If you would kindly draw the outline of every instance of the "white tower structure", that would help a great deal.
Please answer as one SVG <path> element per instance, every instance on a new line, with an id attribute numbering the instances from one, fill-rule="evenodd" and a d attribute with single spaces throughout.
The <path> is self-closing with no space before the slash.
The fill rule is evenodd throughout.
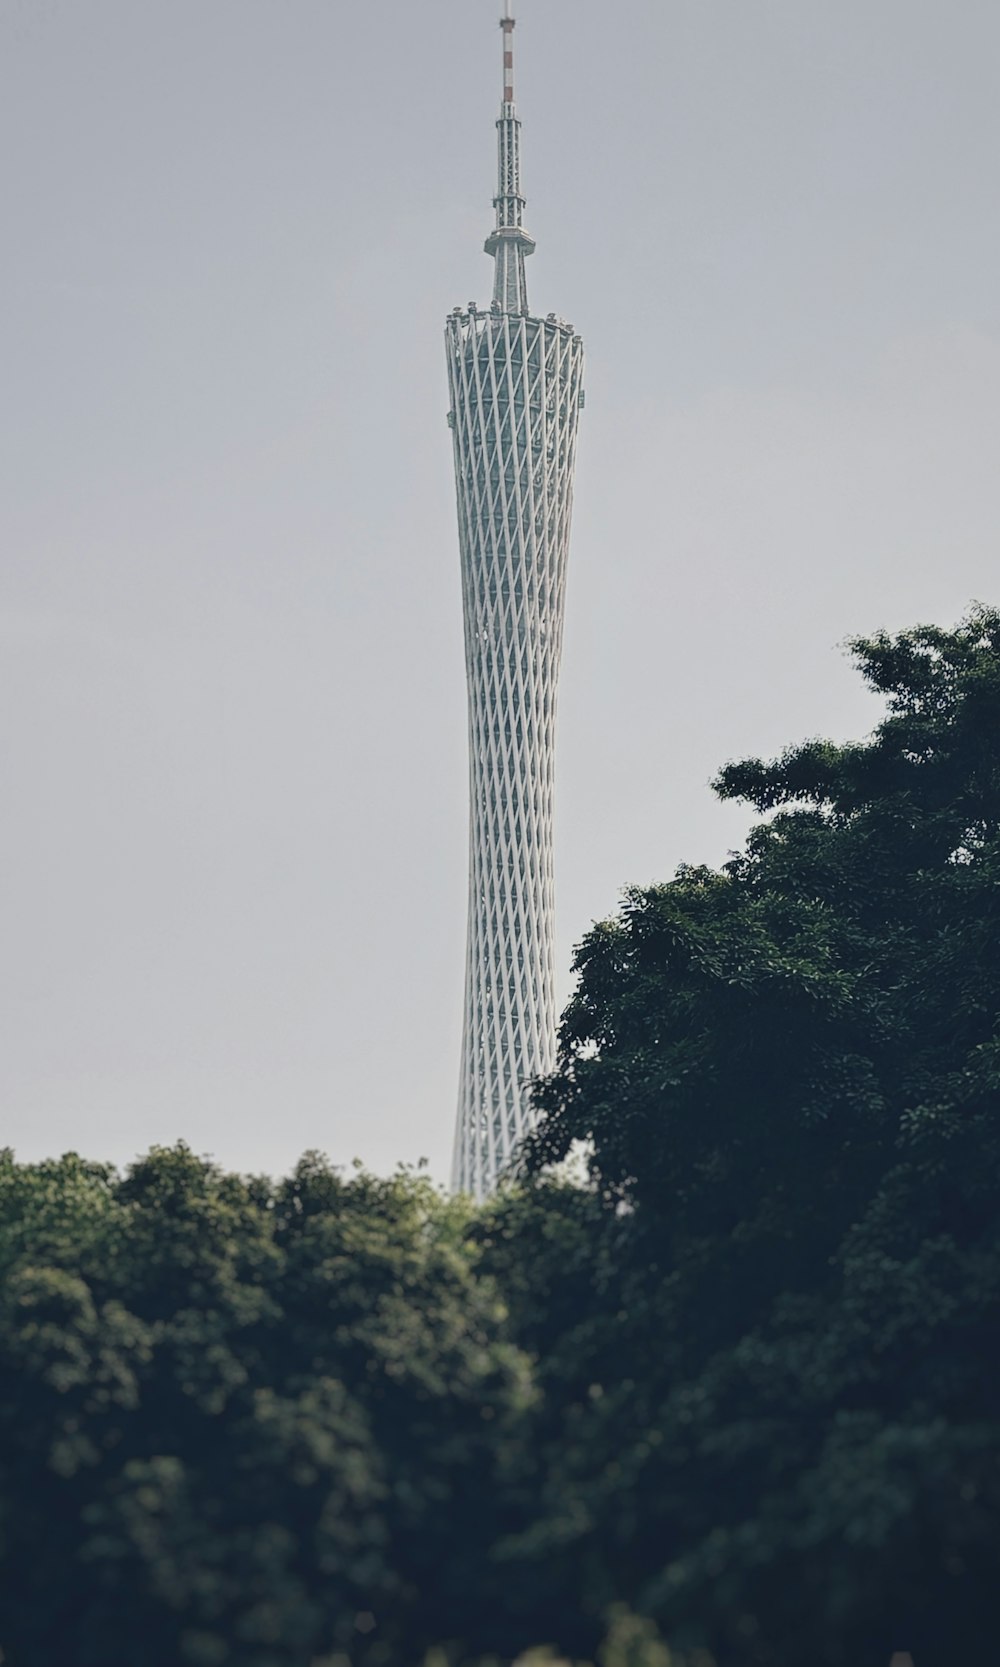
<path id="1" fill-rule="evenodd" d="M 555 1048 L 553 835 L 554 737 L 578 415 L 582 402 L 582 339 L 552 313 L 542 320 L 528 313 L 524 261 L 536 246 L 524 229 L 519 150 L 520 133 L 513 88 L 513 20 L 506 5 L 503 20 L 503 94 L 497 129 L 499 169 L 495 227 L 484 247 L 495 260 L 494 298 L 488 310 L 456 308 L 447 321 L 446 344 L 457 492 L 468 695 L 470 783 L 470 864 L 464 1029 L 453 1173 L 454 1187 L 481 1199 L 493 1189 L 530 1117 L 525 1084 L 553 1067 Z"/>

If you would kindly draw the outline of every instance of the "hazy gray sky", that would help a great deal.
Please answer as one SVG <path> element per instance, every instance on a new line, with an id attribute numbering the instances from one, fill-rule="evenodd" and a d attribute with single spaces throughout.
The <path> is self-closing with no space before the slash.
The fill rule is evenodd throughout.
<path id="1" fill-rule="evenodd" d="M 465 927 L 465 687 L 441 325 L 454 303 L 487 298 L 499 43 L 497 0 L 2 0 L 1 629 L 3 1135 L 27 1158 L 71 1148 L 120 1160 L 179 1135 L 232 1166 L 284 1170 L 307 1145 L 384 1167 L 423 1155 L 447 1172 L 457 1079 Z M 563 992 L 573 943 L 628 882 L 668 877 L 679 860 L 720 862 L 747 824 L 706 786 L 721 761 L 814 734 L 863 734 L 878 715 L 837 645 L 855 630 L 955 619 L 972 599 L 1000 600 L 1000 6 L 983 0 L 521 0 L 517 38 L 533 307 L 572 318 L 589 349 L 560 710 L 557 871 Z"/>

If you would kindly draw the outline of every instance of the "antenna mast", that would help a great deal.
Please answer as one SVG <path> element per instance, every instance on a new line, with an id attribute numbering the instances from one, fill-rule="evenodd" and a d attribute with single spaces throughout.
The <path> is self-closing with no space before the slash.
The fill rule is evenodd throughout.
<path id="1" fill-rule="evenodd" d="M 510 10 L 511 0 L 504 0 L 504 14 L 499 22 L 503 35 L 503 99 L 498 123 L 498 184 L 494 204 L 496 212 L 496 228 L 485 243 L 485 251 L 496 259 L 493 308 L 511 314 L 528 314 L 524 267 L 525 257 L 533 252 L 535 245 L 522 224 L 524 203 L 520 175 L 520 126 L 514 104 L 513 33 L 515 22 Z"/>
<path id="2" fill-rule="evenodd" d="M 515 22 L 510 10 L 510 0 L 505 0 L 504 13 L 500 21 L 500 27 L 503 32 L 503 102 L 510 105 L 514 103 L 513 68 L 513 34 Z"/>

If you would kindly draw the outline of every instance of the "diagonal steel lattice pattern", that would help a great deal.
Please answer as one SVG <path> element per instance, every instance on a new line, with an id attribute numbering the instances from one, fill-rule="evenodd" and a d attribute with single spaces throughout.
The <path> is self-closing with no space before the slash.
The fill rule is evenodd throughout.
<path id="1" fill-rule="evenodd" d="M 454 1187 L 480 1198 L 492 1191 L 529 1119 L 525 1083 L 553 1067 L 555 1046 L 553 840 L 554 738 L 578 415 L 582 402 L 583 345 L 571 327 L 550 314 L 543 320 L 528 313 L 523 259 L 535 248 L 522 225 L 518 122 L 513 99 L 512 18 L 504 17 L 504 91 L 498 128 L 499 171 L 495 229 L 484 247 L 496 259 L 494 297 L 489 311 L 456 308 L 447 322 L 446 345 L 457 492 L 469 713 L 470 803 L 470 873 L 464 1028 L 453 1172 Z"/>

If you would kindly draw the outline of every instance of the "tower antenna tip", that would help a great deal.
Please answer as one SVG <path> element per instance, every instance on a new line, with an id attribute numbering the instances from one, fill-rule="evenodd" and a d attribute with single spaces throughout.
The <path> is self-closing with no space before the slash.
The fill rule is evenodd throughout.
<path id="1" fill-rule="evenodd" d="M 511 13 L 511 0 L 504 0 L 504 13 L 500 20 L 500 26 L 503 32 L 503 99 L 505 104 L 512 104 L 514 99 L 513 78 L 513 33 L 515 21 Z"/>

